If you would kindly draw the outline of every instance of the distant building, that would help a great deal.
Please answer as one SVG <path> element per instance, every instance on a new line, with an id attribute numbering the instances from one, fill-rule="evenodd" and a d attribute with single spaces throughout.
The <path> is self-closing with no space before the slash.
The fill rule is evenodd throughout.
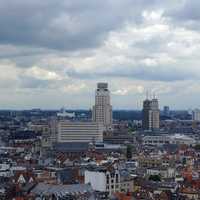
<path id="1" fill-rule="evenodd" d="M 144 130 L 149 130 L 151 126 L 152 122 L 151 111 L 151 101 L 147 99 L 143 102 L 143 107 L 142 116 L 143 114 L 142 118 L 143 116 L 142 121 L 142 126 Z"/>
<path id="2" fill-rule="evenodd" d="M 85 143 L 94 142 L 102 142 L 103 140 L 103 125 L 100 124 L 95 122 L 79 122 L 63 120 L 58 122 L 58 141 L 56 141 L 61 143 L 70 142 L 87 142 Z"/>
<path id="3" fill-rule="evenodd" d="M 87 151 L 88 153 L 89 147 L 90 149 L 90 144 L 85 142 L 59 142 L 58 144 L 58 142 L 53 144 L 53 151 L 57 153 L 62 153 L 69 154 L 69 156 L 75 155 L 77 156 L 81 156 L 85 154 Z"/>
<path id="4" fill-rule="evenodd" d="M 164 106 L 163 111 L 163 115 L 167 117 L 171 116 L 170 115 L 170 110 L 169 106 Z"/>
<path id="5" fill-rule="evenodd" d="M 57 119 L 55 117 L 51 117 L 48 122 L 41 122 L 31 123 L 29 124 L 29 128 L 33 131 L 37 133 L 38 132 L 42 134 L 42 139 L 41 144 L 43 148 L 51 148 L 53 143 L 56 142 L 57 138 Z"/>
<path id="6" fill-rule="evenodd" d="M 160 123 L 160 114 L 158 100 L 154 98 L 154 99 L 151 100 L 147 99 L 143 102 L 143 118 L 142 122 L 143 130 L 154 130 L 159 129 Z"/>
<path id="7" fill-rule="evenodd" d="M 92 115 L 93 121 L 98 123 L 102 123 L 106 129 L 108 129 L 112 127 L 112 107 L 110 103 L 110 92 L 108 89 L 108 84 L 106 83 L 98 83 L 97 86 L 95 97 L 95 104 L 93 107 Z"/>
<path id="8" fill-rule="evenodd" d="M 101 169 L 96 168 L 94 169 L 89 169 L 85 171 L 85 184 L 90 183 L 92 187 L 95 191 L 104 192 L 108 192 L 110 196 L 111 195 L 114 193 L 119 192 L 131 192 L 133 187 L 133 180 L 130 178 L 128 173 L 127 170 L 119 170 L 111 169 L 113 170 Z"/>
<path id="9" fill-rule="evenodd" d="M 39 183 L 31 190 L 31 194 L 34 198 L 35 199 L 95 199 L 94 194 L 94 192 L 90 184 L 75 184 L 71 185 L 53 184 Z"/>
<path id="10" fill-rule="evenodd" d="M 75 118 L 75 112 L 66 112 L 65 108 L 62 108 L 60 112 L 57 113 L 58 118 L 59 117 L 68 118 L 72 119 L 70 118 Z"/>
<path id="11" fill-rule="evenodd" d="M 200 109 L 196 109 L 192 111 L 192 119 L 195 121 L 200 121 Z"/>
<path id="12" fill-rule="evenodd" d="M 124 154 L 127 152 L 127 147 L 125 145 L 117 144 L 112 144 L 100 143 L 96 143 L 95 147 L 95 151 L 101 153 L 107 153 L 111 152 L 110 153 L 114 152 Z"/>
<path id="13" fill-rule="evenodd" d="M 182 134 L 178 134 L 170 135 L 167 134 L 163 135 L 152 135 L 144 136 L 143 139 L 143 144 L 146 145 L 162 146 L 163 145 L 170 144 L 183 145 L 181 144 L 190 145 L 195 145 L 196 143 L 195 139 L 192 138 L 188 136 Z"/>
<path id="14" fill-rule="evenodd" d="M 135 141 L 135 137 L 133 135 L 129 134 L 121 134 L 117 135 L 104 135 L 104 141 L 105 143 L 114 144 L 121 144 L 130 143 L 134 143 Z"/>

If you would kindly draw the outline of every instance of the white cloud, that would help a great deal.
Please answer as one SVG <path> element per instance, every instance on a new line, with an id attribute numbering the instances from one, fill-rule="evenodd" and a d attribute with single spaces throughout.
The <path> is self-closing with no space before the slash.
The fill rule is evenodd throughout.
<path id="1" fill-rule="evenodd" d="M 71 84 L 65 85 L 62 89 L 63 91 L 69 94 L 80 93 L 86 90 L 87 89 L 87 85 L 84 83 L 77 84 L 79 83 L 75 84 Z"/>
<path id="2" fill-rule="evenodd" d="M 128 83 L 123 82 L 125 83 L 120 85 L 115 86 L 116 87 L 117 89 L 111 92 L 113 93 L 111 94 L 123 96 L 133 94 L 140 94 L 144 93 L 144 89 L 145 90 L 143 85 L 141 83 L 141 85 L 133 83 L 132 84 Z M 118 87 L 120 86 L 120 89 L 117 88 L 117 87 Z"/>
<path id="3" fill-rule="evenodd" d="M 184 1 L 163 2 L 153 1 L 154 3 L 145 0 L 135 1 L 135 6 L 131 0 L 119 1 L 111 0 L 106 3 L 91 1 L 87 3 L 79 1 L 56 4 L 56 12 L 52 15 L 44 10 L 44 16 L 38 15 L 31 20 L 23 21 L 29 28 L 27 34 L 28 38 L 24 37 L 15 40 L 20 34 L 19 30 L 13 30 L 6 41 L 0 44 L 0 89 L 5 98 L 3 102 L 11 94 L 6 90 L 11 89 L 17 103 L 26 99 L 31 107 L 35 103 L 34 99 L 38 99 L 38 105 L 45 106 L 48 99 L 56 97 L 57 101 L 57 106 L 66 102 L 70 106 L 90 107 L 97 81 L 108 81 L 115 108 L 120 107 L 130 108 L 137 107 L 144 97 L 146 89 L 156 93 L 164 104 L 179 104 L 179 99 L 184 99 L 185 95 L 191 99 L 179 106 L 187 106 L 194 103 L 198 107 L 198 94 L 200 82 L 200 30 L 194 27 L 198 20 L 192 20 L 192 27 L 187 25 L 191 20 L 188 12 L 185 18 L 187 24 L 178 21 L 177 16 L 171 15 L 169 11 L 184 8 Z M 73 97 L 79 95 L 83 98 L 75 101 Z M 54 107 L 54 102 L 49 102 L 48 107 Z M 32 5 L 37 12 L 37 2 Z M 7 27 L 5 22 L 4 30 L 9 30 L 11 26 Z M 43 3 L 39 6 L 48 7 L 47 3 Z M 93 17 L 99 15 L 94 12 L 101 13 L 102 17 Z M 25 94 L 32 96 L 28 101 Z M 21 16 L 14 15 L 18 20 Z M 51 0 L 52 9 L 55 6 Z M 69 11 L 64 13 L 63 8 Z"/>
<path id="4" fill-rule="evenodd" d="M 164 11 L 162 10 L 154 10 L 150 11 L 148 10 L 144 10 L 142 13 L 142 15 L 144 19 L 145 23 L 152 23 L 150 24 L 155 23 L 153 24 L 163 22 L 166 20 L 163 18 Z"/>
<path id="5" fill-rule="evenodd" d="M 55 72 L 46 70 L 47 69 L 43 69 L 37 66 L 34 66 L 26 70 L 25 74 L 30 77 L 33 77 L 37 79 L 44 80 L 62 80 L 62 77 Z"/>

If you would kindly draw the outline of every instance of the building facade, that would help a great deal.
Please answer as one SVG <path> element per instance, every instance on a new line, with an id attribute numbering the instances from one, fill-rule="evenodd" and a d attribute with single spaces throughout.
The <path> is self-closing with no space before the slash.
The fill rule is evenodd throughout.
<path id="1" fill-rule="evenodd" d="M 93 122 L 77 122 L 64 120 L 58 122 L 58 137 L 57 142 L 61 143 L 70 142 L 87 142 L 85 143 L 92 142 L 102 142 L 103 140 L 103 125 L 99 123 Z"/>
<path id="2" fill-rule="evenodd" d="M 147 99 L 143 102 L 143 118 L 142 122 L 143 130 L 158 130 L 160 125 L 160 116 L 159 105 L 158 100 L 154 98 L 154 99 L 151 100 Z"/>
<path id="3" fill-rule="evenodd" d="M 170 115 L 170 110 L 169 106 L 164 106 L 163 111 L 163 115 L 167 117 L 171 116 Z"/>
<path id="4" fill-rule="evenodd" d="M 98 123 L 102 123 L 106 129 L 108 129 L 112 127 L 112 107 L 110 103 L 110 92 L 108 89 L 108 84 L 106 83 L 98 83 L 95 95 L 95 104 L 93 107 L 92 115 L 93 121 Z"/>
<path id="5" fill-rule="evenodd" d="M 129 179 L 124 177 L 120 171 L 121 170 L 99 170 L 95 169 L 97 170 L 86 170 L 85 173 L 85 183 L 90 183 L 92 187 L 95 191 L 103 192 L 107 192 L 110 195 L 117 192 L 131 192 L 133 188 L 133 180 L 129 178 Z"/>
<path id="6" fill-rule="evenodd" d="M 146 145 L 150 145 L 161 146 L 167 144 L 171 144 L 184 145 L 182 144 L 189 145 L 195 145 L 196 143 L 195 139 L 192 138 L 186 135 L 176 134 L 172 135 L 164 134 L 166 135 L 162 134 L 164 135 L 152 135 L 144 136 L 143 139 L 143 144 Z"/>
<path id="7" fill-rule="evenodd" d="M 192 119 L 195 121 L 200 121 L 200 109 L 196 109 L 192 111 Z"/>

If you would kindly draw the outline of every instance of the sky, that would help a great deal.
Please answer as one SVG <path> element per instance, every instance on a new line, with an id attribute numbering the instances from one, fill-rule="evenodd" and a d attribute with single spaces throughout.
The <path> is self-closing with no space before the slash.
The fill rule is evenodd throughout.
<path id="1" fill-rule="evenodd" d="M 151 94 L 155 93 L 160 103 L 160 107 L 168 105 L 173 109 L 186 109 L 200 107 L 199 95 L 200 91 L 200 0 L 105 0 L 44 0 L 0 0 L 0 109 L 28 109 L 32 108 L 51 109 L 56 109 L 64 106 L 68 109 L 91 108 L 94 103 L 94 95 L 97 82 L 108 82 L 111 93 L 112 104 L 114 109 L 141 109 L 147 91 Z"/>

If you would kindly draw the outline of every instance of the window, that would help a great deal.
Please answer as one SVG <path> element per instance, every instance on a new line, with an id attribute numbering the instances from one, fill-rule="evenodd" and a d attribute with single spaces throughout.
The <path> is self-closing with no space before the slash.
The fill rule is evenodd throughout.
<path id="1" fill-rule="evenodd" d="M 107 184 L 109 184 L 109 175 L 107 175 L 106 180 Z"/>
<path id="2" fill-rule="evenodd" d="M 116 182 L 119 182 L 119 177 L 117 173 L 116 176 Z"/>

